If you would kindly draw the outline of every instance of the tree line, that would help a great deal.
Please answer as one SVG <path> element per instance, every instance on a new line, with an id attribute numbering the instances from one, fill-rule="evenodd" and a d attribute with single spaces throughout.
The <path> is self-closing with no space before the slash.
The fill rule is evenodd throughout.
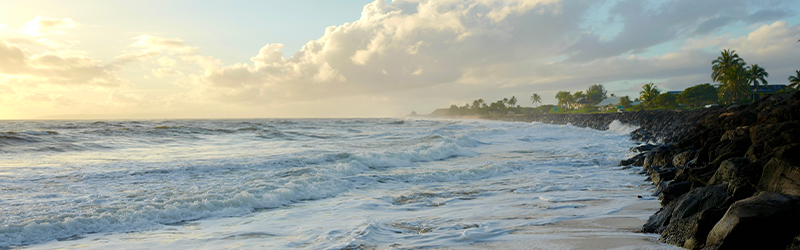
<path id="1" fill-rule="evenodd" d="M 631 100 L 629 96 L 624 96 L 620 98 L 618 105 L 628 108 L 650 109 L 667 108 L 695 108 L 710 104 L 729 104 L 753 101 L 757 98 L 755 90 L 762 86 L 769 86 L 766 78 L 770 75 L 765 69 L 757 64 L 748 65 L 734 50 L 726 49 L 721 51 L 720 56 L 711 62 L 712 66 L 711 80 L 718 84 L 706 83 L 692 86 L 677 94 L 663 92 L 652 82 L 643 85 L 638 98 Z M 487 104 L 483 99 L 477 99 L 462 106 L 452 105 L 445 111 L 441 109 L 434 112 L 445 112 L 449 115 L 481 115 L 492 114 L 562 112 L 576 110 L 587 112 L 599 112 L 597 104 L 608 98 L 606 89 L 600 83 L 591 85 L 584 91 L 577 91 L 573 93 L 568 91 L 558 91 L 555 96 L 557 105 L 541 105 L 542 99 L 538 93 L 532 93 L 530 100 L 534 107 L 520 107 L 517 97 L 505 98 Z M 800 90 L 800 70 L 796 70 L 796 75 L 788 77 L 789 83 L 787 91 L 795 91 Z M 616 97 L 612 92 L 611 97 Z"/>

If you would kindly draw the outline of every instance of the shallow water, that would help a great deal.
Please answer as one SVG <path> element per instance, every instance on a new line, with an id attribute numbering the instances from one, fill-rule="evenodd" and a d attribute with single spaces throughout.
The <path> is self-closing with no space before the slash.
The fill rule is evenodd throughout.
<path id="1" fill-rule="evenodd" d="M 568 221 L 607 217 L 640 200 L 637 195 L 647 196 L 652 188 L 636 170 L 616 166 L 634 144 L 627 135 L 633 128 L 615 122 L 608 132 L 570 126 L 469 120 L 361 119 L 296 119 L 288 120 L 57 121 L 0 121 L 0 214 L 0 247 L 50 248 L 84 247 L 95 248 L 304 248 L 308 249 L 450 247 L 512 238 L 516 229 Z"/>

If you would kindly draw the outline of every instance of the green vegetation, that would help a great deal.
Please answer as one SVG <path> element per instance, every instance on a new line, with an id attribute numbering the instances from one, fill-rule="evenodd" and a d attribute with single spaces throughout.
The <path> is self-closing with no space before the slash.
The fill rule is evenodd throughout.
<path id="1" fill-rule="evenodd" d="M 620 99 L 619 105 L 623 106 L 624 108 L 628 108 L 632 107 L 632 102 L 629 98 L 628 96 L 625 96 L 621 98 Z"/>
<path id="2" fill-rule="evenodd" d="M 533 103 L 536 107 L 537 102 L 540 106 L 541 104 L 541 96 L 536 93 L 534 93 L 535 94 L 532 94 L 531 99 L 532 105 Z"/>
<path id="3" fill-rule="evenodd" d="M 790 83 L 789 87 L 796 90 L 800 90 L 800 70 L 796 70 L 796 76 L 789 76 L 788 79 Z"/>
<path id="4" fill-rule="evenodd" d="M 766 78 L 770 75 L 765 69 L 757 64 L 748 66 L 735 50 L 725 49 L 720 54 L 712 63 L 712 69 L 711 80 L 720 84 L 715 86 L 710 83 L 699 84 L 688 88 L 678 94 L 664 93 L 652 82 L 643 85 L 639 97 L 632 101 L 628 96 L 624 96 L 619 99 L 618 105 L 631 110 L 676 109 L 697 108 L 710 104 L 720 103 L 725 104 L 751 101 L 757 98 L 751 89 L 751 85 L 755 88 L 768 85 Z M 557 105 L 542 105 L 542 97 L 534 92 L 529 99 L 536 108 L 516 106 L 518 99 L 514 96 L 488 104 L 482 99 L 473 100 L 471 107 L 468 103 L 461 107 L 453 105 L 448 109 L 438 109 L 432 115 L 462 115 L 519 114 L 562 113 L 617 112 L 615 108 L 616 104 L 608 104 L 603 111 L 599 110 L 597 105 L 607 98 L 607 92 L 602 84 L 592 84 L 584 91 L 558 91 L 555 96 Z M 789 88 L 778 92 L 795 91 L 800 90 L 800 70 L 796 70 L 796 75 L 787 77 L 790 83 Z M 616 97 L 612 92 L 611 97 Z"/>
<path id="5" fill-rule="evenodd" d="M 716 103 L 718 100 L 718 92 L 716 88 L 709 83 L 704 83 L 706 84 L 702 84 L 687 88 L 680 94 L 678 98 L 678 102 L 692 108 L 695 108 L 710 104 Z"/>
<path id="6" fill-rule="evenodd" d="M 660 95 L 660 90 L 656 87 L 654 83 L 651 82 L 644 85 L 643 84 L 643 89 L 644 90 L 640 91 L 640 95 L 639 100 L 641 100 L 642 105 L 646 108 L 655 106 L 655 100 L 658 95 Z"/>

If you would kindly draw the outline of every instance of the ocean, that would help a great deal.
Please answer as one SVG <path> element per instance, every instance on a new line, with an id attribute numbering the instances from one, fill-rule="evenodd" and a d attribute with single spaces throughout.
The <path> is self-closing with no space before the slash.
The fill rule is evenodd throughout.
<path id="1" fill-rule="evenodd" d="M 619 167 L 620 160 L 630 156 L 629 148 L 636 145 L 627 135 L 636 128 L 614 121 L 607 132 L 565 125 L 469 120 L 405 119 L 257 119 L 235 120 L 0 121 L 0 248 L 179 249 L 265 248 L 270 249 L 445 248 L 519 239 L 521 229 L 549 226 L 576 220 L 613 218 L 627 207 L 652 199 L 653 186 L 635 168 Z M 634 215 L 646 219 L 651 211 Z"/>

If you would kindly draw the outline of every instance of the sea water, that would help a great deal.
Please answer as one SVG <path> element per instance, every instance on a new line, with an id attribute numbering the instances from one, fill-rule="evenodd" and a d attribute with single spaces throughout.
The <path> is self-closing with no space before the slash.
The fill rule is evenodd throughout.
<path id="1" fill-rule="evenodd" d="M 617 166 L 634 144 L 628 135 L 634 128 L 615 121 L 607 132 L 564 125 L 465 120 L 379 119 L 253 119 L 245 120 L 47 121 L 0 121 L 0 247 L 45 248 L 229 248 L 318 249 L 447 247 L 507 239 L 516 228 L 547 225 L 564 221 L 604 217 L 614 213 L 652 192 L 652 188 L 637 171 Z"/>

